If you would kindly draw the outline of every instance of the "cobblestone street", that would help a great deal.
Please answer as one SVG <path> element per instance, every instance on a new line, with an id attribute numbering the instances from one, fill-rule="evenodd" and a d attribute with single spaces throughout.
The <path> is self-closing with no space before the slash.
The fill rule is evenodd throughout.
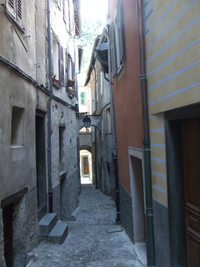
<path id="1" fill-rule="evenodd" d="M 115 212 L 115 202 L 109 197 L 104 195 L 91 184 L 82 184 L 82 192 L 79 197 L 79 206 L 74 213 L 75 221 L 67 222 L 69 233 L 65 241 L 62 245 L 53 244 L 42 241 L 33 251 L 34 254 L 37 254 L 38 258 L 35 262 L 29 263 L 28 266 L 35 267 L 42 267 L 46 266 L 51 267 L 80 267 L 84 266 L 91 267 L 110 267 L 114 266 L 121 267 L 128 267 L 132 266 L 137 267 L 147 266 L 142 264 L 134 251 L 134 246 L 120 225 L 115 224 L 116 213 Z"/>

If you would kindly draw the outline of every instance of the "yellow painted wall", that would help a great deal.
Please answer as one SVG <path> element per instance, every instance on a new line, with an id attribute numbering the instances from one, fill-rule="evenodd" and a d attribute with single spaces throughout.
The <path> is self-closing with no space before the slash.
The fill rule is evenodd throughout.
<path id="1" fill-rule="evenodd" d="M 148 30 L 146 33 L 146 47 L 147 69 L 148 93 L 151 138 L 152 176 L 153 195 L 154 199 L 167 206 L 167 184 L 166 161 L 165 136 L 164 125 L 164 117 L 163 112 L 173 109 L 189 105 L 200 101 L 200 11 L 200 1 L 196 0 L 178 0 L 162 1 L 152 0 L 153 4 L 152 12 L 148 19 Z"/>

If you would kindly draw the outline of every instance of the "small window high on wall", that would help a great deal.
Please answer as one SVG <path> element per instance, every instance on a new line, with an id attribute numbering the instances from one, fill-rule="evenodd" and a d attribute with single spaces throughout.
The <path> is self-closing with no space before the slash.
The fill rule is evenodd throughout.
<path id="1" fill-rule="evenodd" d="M 82 105 L 86 105 L 85 94 L 85 92 L 81 92 L 80 95 L 80 104 Z"/>
<path id="2" fill-rule="evenodd" d="M 13 106 L 12 109 L 12 114 L 11 131 L 11 146 L 23 146 L 24 144 L 24 109 L 19 107 Z"/>

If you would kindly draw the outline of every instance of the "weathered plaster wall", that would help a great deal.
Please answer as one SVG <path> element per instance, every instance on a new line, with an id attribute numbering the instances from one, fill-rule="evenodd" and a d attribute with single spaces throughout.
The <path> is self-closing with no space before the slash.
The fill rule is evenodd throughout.
<path id="1" fill-rule="evenodd" d="M 92 144 L 92 132 L 80 132 L 79 135 L 79 143 L 80 147 L 85 146 L 91 147 L 90 148 L 91 150 Z"/>
<path id="2" fill-rule="evenodd" d="M 101 114 L 102 118 L 102 128 L 101 132 L 97 130 L 96 147 L 96 154 L 98 175 L 97 178 L 98 182 L 98 186 L 104 194 L 111 195 L 114 199 L 115 195 L 115 184 L 113 160 L 112 156 L 113 150 L 113 145 L 112 132 L 108 133 L 106 128 L 107 128 L 108 121 L 106 111 L 110 106 L 110 90 L 108 81 L 104 77 L 103 71 L 102 71 L 100 63 L 97 60 L 95 66 L 96 72 L 93 71 L 94 74 L 96 74 L 96 79 L 97 83 L 96 84 L 97 106 L 96 110 L 97 114 Z M 111 117 L 110 121 L 111 123 Z"/>
<path id="3" fill-rule="evenodd" d="M 120 75 L 114 77 L 113 83 L 114 99 L 115 115 L 116 129 L 118 153 L 119 179 L 122 184 L 130 194 L 130 183 L 128 153 L 128 147 L 143 148 L 142 139 L 143 141 L 142 106 L 141 98 L 140 73 L 139 48 L 138 35 L 138 24 L 137 1 L 126 0 L 128 1 L 121 0 L 122 6 L 123 34 L 125 58 L 123 70 L 122 70 Z M 117 0 L 110 1 L 110 14 L 111 20 L 114 20 Z"/>
<path id="4" fill-rule="evenodd" d="M 1 179 L 0 183 L 2 191 L 1 190 L 0 200 L 21 190 L 27 186 L 30 190 L 35 187 L 35 150 L 34 146 L 35 142 L 35 135 L 31 134 L 35 132 L 35 119 L 36 97 L 36 90 L 31 84 L 22 79 L 12 71 L 4 68 L 0 63 L 0 76 L 2 81 L 1 86 L 1 94 L 5 97 L 0 107 L 1 116 L 0 117 L 0 122 L 1 136 L 0 147 L 4 157 L 2 157 L 0 164 L 0 171 Z M 20 107 L 24 109 L 24 127 L 23 131 L 24 137 L 24 141 L 22 146 L 11 146 L 11 129 L 12 107 L 14 106 Z"/>

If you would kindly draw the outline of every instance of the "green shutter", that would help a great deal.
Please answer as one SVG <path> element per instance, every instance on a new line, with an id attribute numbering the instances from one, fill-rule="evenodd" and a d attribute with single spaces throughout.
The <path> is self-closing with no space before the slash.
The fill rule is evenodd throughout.
<path id="1" fill-rule="evenodd" d="M 85 105 L 85 92 L 81 92 L 80 95 L 81 101 L 81 105 Z"/>
<path id="2" fill-rule="evenodd" d="M 112 73 L 113 77 L 115 76 L 117 71 L 116 58 L 115 42 L 114 28 L 114 24 L 112 21 L 110 28 L 110 45 L 111 55 L 112 69 Z"/>

